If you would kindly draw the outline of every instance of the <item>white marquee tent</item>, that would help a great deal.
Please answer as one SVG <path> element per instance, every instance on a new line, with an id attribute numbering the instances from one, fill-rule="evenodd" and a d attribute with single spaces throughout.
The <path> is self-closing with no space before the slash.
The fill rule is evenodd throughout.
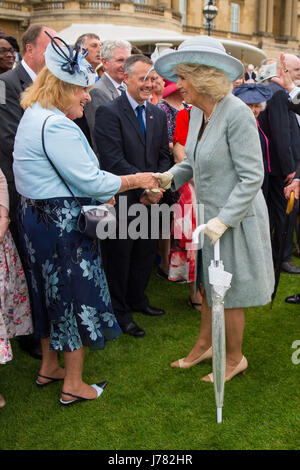
<path id="1" fill-rule="evenodd" d="M 118 38 L 127 40 L 137 46 L 142 45 L 162 43 L 169 43 L 169 47 L 177 46 L 183 41 L 191 36 L 183 34 L 170 30 L 131 26 L 127 25 L 103 24 L 96 23 L 92 24 L 83 24 L 75 23 L 67 28 L 59 32 L 60 37 L 70 44 L 74 44 L 79 36 L 85 33 L 92 32 L 96 34 L 100 37 L 101 41 Z M 251 64 L 260 65 L 261 61 L 265 59 L 266 55 L 263 50 L 248 44 L 225 39 L 220 39 L 228 53 L 237 58 Z"/>

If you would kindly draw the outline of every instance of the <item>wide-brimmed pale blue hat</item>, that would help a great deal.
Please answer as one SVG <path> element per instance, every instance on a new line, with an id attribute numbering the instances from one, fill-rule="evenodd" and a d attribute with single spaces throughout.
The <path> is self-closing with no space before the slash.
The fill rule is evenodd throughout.
<path id="1" fill-rule="evenodd" d="M 233 94 L 239 98 L 247 104 L 253 104 L 265 102 L 269 100 L 272 97 L 273 93 L 270 88 L 266 87 L 265 85 L 252 83 L 247 83 L 235 87 L 233 90 Z"/>
<path id="2" fill-rule="evenodd" d="M 53 37 L 45 31 L 45 33 L 51 38 L 51 42 L 48 45 L 45 52 L 45 63 L 50 72 L 56 77 L 64 82 L 65 82 L 83 87 L 88 87 L 94 85 L 96 80 L 96 74 L 91 66 L 85 58 L 88 54 L 88 50 L 82 51 L 80 47 L 76 47 L 75 51 L 71 46 L 67 45 L 63 40 L 57 37 Z"/>
<path id="3" fill-rule="evenodd" d="M 244 68 L 242 62 L 228 54 L 220 41 L 212 37 L 202 35 L 204 36 L 196 36 L 186 40 L 179 46 L 178 50 L 160 56 L 155 62 L 155 69 L 159 75 L 168 80 L 173 82 L 177 82 L 178 78 L 174 70 L 175 66 L 181 63 L 190 63 L 214 67 L 223 71 L 231 82 L 233 82 L 243 74 Z"/>

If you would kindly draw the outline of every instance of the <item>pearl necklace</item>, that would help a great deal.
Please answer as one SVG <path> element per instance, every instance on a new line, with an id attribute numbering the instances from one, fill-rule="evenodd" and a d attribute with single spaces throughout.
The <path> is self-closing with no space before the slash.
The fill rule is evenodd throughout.
<path id="1" fill-rule="evenodd" d="M 208 117 L 209 118 L 206 118 L 204 112 L 203 113 L 204 124 L 206 125 L 210 120 L 214 112 L 217 105 L 217 104 L 216 102 L 211 113 Z"/>

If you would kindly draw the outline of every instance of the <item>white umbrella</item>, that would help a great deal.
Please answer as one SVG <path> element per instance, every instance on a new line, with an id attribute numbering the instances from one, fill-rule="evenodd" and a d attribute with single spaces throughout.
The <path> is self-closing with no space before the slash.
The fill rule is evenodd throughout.
<path id="1" fill-rule="evenodd" d="M 224 307 L 224 298 L 226 293 L 230 286 L 232 275 L 231 273 L 224 271 L 224 267 L 223 263 L 220 259 L 220 241 L 218 240 L 214 246 L 214 257 L 208 269 L 209 273 L 209 282 L 211 286 L 212 306 L 212 338 L 213 360 L 213 374 L 215 397 L 217 409 L 217 422 L 222 423 L 222 411 L 224 395 L 225 374 L 226 360 L 225 330 Z M 204 232 L 206 225 L 204 224 L 197 227 L 193 234 L 193 242 L 197 244 L 200 232 Z"/>

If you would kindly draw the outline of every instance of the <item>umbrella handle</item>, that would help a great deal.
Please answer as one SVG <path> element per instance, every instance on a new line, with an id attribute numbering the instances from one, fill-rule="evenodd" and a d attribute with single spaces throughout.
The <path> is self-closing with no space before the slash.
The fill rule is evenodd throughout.
<path id="1" fill-rule="evenodd" d="M 202 224 L 202 225 L 197 226 L 193 233 L 193 238 L 192 236 L 193 243 L 197 244 L 198 243 L 199 235 L 202 231 L 203 233 L 206 227 L 206 224 Z M 218 239 L 214 246 L 214 261 L 218 262 L 219 260 L 220 262 L 220 242 Z"/>
<path id="2" fill-rule="evenodd" d="M 290 195 L 290 196 L 287 206 L 286 211 L 286 213 L 288 216 L 293 209 L 295 200 L 295 193 L 293 190 Z"/>

